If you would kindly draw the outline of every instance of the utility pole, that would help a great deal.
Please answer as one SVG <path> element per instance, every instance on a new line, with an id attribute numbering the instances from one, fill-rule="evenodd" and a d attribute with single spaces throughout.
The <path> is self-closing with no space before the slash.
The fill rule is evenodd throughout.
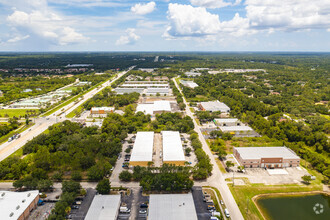
<path id="1" fill-rule="evenodd" d="M 234 175 L 235 171 L 233 171 L 233 187 L 234 185 Z"/>

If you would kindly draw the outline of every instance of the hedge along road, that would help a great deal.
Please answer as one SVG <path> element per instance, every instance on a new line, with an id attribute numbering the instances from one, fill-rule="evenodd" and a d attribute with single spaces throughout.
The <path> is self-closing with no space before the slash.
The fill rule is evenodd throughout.
<path id="1" fill-rule="evenodd" d="M 111 81 L 109 80 L 102 84 L 100 89 L 96 88 L 90 91 L 84 95 L 84 99 L 75 104 L 76 103 L 70 103 L 62 108 L 53 113 L 51 116 L 45 117 L 40 117 L 35 120 L 35 125 L 29 129 L 21 133 L 21 137 L 10 142 L 6 142 L 0 145 L 0 162 L 6 158 L 26 144 L 30 140 L 37 136 L 46 130 L 50 126 L 56 123 L 66 120 L 64 116 L 69 111 L 76 108 L 86 101 L 94 96 L 98 92 L 109 86 L 129 71 L 133 69 L 136 66 L 132 66 L 126 71 L 120 73 Z M 59 114 L 63 114 L 63 117 L 58 117 Z M 64 109 L 64 111 L 61 110 Z"/>
<path id="2" fill-rule="evenodd" d="M 194 123 L 195 128 L 194 129 L 198 134 L 200 140 L 202 144 L 204 152 L 210 157 L 211 162 L 213 165 L 212 175 L 208 178 L 206 182 L 202 183 L 202 184 L 206 183 L 206 186 L 212 186 L 218 189 L 220 192 L 226 206 L 230 214 L 231 219 L 238 220 L 242 220 L 244 219 L 228 186 L 218 167 L 213 155 L 210 150 L 202 133 L 199 126 L 196 121 L 195 117 L 191 111 L 187 101 L 183 94 L 181 89 L 175 79 L 177 78 L 173 78 L 173 80 L 176 86 L 180 92 L 182 94 L 184 103 L 186 107 L 185 111 L 187 116 L 191 117 Z"/>

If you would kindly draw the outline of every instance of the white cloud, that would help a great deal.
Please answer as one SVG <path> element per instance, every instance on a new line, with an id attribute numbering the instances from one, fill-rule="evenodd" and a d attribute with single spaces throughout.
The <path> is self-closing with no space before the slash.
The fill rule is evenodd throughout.
<path id="1" fill-rule="evenodd" d="M 199 7 L 193 7 L 189 5 L 185 5 L 175 4 L 170 3 L 168 9 L 168 15 L 169 25 L 164 35 L 164 36 L 168 38 L 185 37 L 198 37 L 202 36 L 215 34 L 219 32 L 220 28 L 220 23 L 219 16 L 211 13 L 207 12 L 205 8 Z"/>
<path id="2" fill-rule="evenodd" d="M 237 12 L 232 20 L 221 22 L 220 27 L 221 32 L 226 33 L 228 33 L 233 36 L 240 36 L 257 33 L 259 31 L 250 28 L 249 19 L 241 17 L 240 16 Z"/>
<path id="3" fill-rule="evenodd" d="M 330 1 L 324 0 L 279 0 L 275 1 L 271 0 L 246 0 L 246 9 L 247 15 L 246 15 L 250 22 L 251 27 L 257 29 L 274 29 L 288 31 L 302 30 L 315 29 L 325 29 L 330 27 Z"/>
<path id="4" fill-rule="evenodd" d="M 16 36 L 6 41 L 9 43 L 14 43 L 19 41 L 24 40 L 30 37 L 29 35 L 24 35 L 26 36 Z"/>
<path id="5" fill-rule="evenodd" d="M 49 11 L 41 11 L 35 10 L 30 13 L 25 12 L 16 10 L 12 14 L 7 17 L 9 24 L 14 27 L 21 32 L 22 32 L 38 36 L 54 44 L 65 45 L 80 42 L 88 39 L 82 35 L 83 34 L 78 33 L 72 28 L 66 25 L 66 21 L 59 16 L 53 12 Z"/>
<path id="6" fill-rule="evenodd" d="M 182 38 L 199 37 L 208 38 L 212 35 L 220 36 L 228 34 L 232 36 L 242 36 L 257 33 L 261 31 L 266 31 L 270 34 L 276 31 L 293 31 L 317 29 L 321 29 L 330 30 L 330 1 L 316 0 L 312 1 L 306 0 L 279 0 L 275 1 L 269 0 L 245 0 L 246 10 L 246 17 L 241 17 L 237 12 L 231 20 L 221 22 L 217 14 L 213 14 L 209 12 L 203 7 L 193 7 L 189 5 L 169 4 L 168 13 L 167 17 L 169 22 L 167 29 L 163 36 L 169 39 Z M 212 3 L 217 2 L 218 6 L 224 1 L 203 0 L 191 0 L 191 2 L 211 8 Z M 213 3 L 214 8 L 217 5 Z M 237 3 L 241 1 L 234 1 Z"/>
<path id="7" fill-rule="evenodd" d="M 140 40 L 140 35 L 139 37 L 136 33 L 135 35 L 135 29 L 133 28 L 129 28 L 126 30 L 126 34 L 121 36 L 116 42 L 116 45 L 123 45 L 134 44 L 139 38 Z"/>
<path id="8" fill-rule="evenodd" d="M 199 6 L 202 7 L 214 9 L 216 8 L 220 8 L 232 5 L 236 5 L 240 3 L 242 1 L 240 0 L 229 1 L 219 0 L 190 0 L 191 4 L 195 6 Z"/>
<path id="9" fill-rule="evenodd" d="M 155 10 L 156 4 L 155 2 L 150 2 L 146 4 L 142 4 L 140 3 L 136 4 L 132 7 L 131 8 L 131 12 L 132 12 L 139 15 L 143 15 L 148 14 Z"/>
<path id="10" fill-rule="evenodd" d="M 12 9 L 14 12 L 6 17 L 7 25 L 11 27 L 11 35 L 13 35 L 12 40 L 18 40 L 17 36 L 30 36 L 31 39 L 35 39 L 37 41 L 41 40 L 55 45 L 66 45 L 81 42 L 86 40 L 87 38 L 82 35 L 75 30 L 71 25 L 74 22 L 66 19 L 50 8 L 48 6 L 46 0 L 31 0 L 27 1 L 23 0 L 12 0 L 10 1 L 0 0 L 0 4 L 13 8 Z"/>

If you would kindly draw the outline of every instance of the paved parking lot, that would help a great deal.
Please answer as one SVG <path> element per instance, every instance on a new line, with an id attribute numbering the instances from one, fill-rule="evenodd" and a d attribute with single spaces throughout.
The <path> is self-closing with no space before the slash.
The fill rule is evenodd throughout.
<path id="1" fill-rule="evenodd" d="M 272 185 L 293 184 L 302 184 L 302 180 L 301 177 L 305 175 L 309 175 L 307 171 L 303 168 L 290 167 L 288 168 L 282 168 L 284 169 L 282 170 L 287 172 L 287 174 L 271 174 L 266 170 L 262 168 L 249 168 L 245 169 L 245 173 L 242 173 L 235 171 L 235 175 L 234 173 L 235 178 L 246 178 L 248 179 L 250 183 L 262 183 L 266 185 Z M 231 172 L 223 174 L 225 178 L 232 178 L 233 176 L 233 172 Z M 235 179 L 235 183 L 236 185 L 236 181 Z M 232 170 L 234 170 L 233 167 Z"/>
<path id="2" fill-rule="evenodd" d="M 185 154 L 185 160 L 190 163 L 190 164 L 192 167 L 196 165 L 198 161 L 195 154 L 193 147 L 192 148 L 191 143 L 189 139 L 189 135 L 185 133 L 183 133 L 181 134 L 182 142 L 183 149 L 185 152 L 185 149 L 189 147 L 192 150 L 189 156 L 186 156 Z"/>
<path id="3" fill-rule="evenodd" d="M 121 205 L 125 203 L 127 206 L 127 208 L 131 210 L 131 213 L 131 214 L 130 214 L 126 213 L 119 213 L 118 215 L 118 219 L 121 220 L 126 220 L 130 219 L 130 215 L 131 217 L 132 212 L 132 208 L 133 196 L 134 195 L 131 190 L 131 192 L 130 195 L 122 195 L 121 201 Z M 132 219 L 133 219 L 135 218 L 131 218 Z"/>
<path id="4" fill-rule="evenodd" d="M 128 134 L 128 136 L 125 140 L 122 147 L 122 151 L 120 154 L 119 158 L 118 158 L 115 166 L 113 171 L 112 172 L 110 179 L 111 184 L 114 185 L 119 186 L 124 184 L 126 183 L 122 183 L 119 179 L 119 174 L 124 170 L 125 170 L 122 166 L 125 161 L 125 155 L 128 154 L 124 151 L 128 148 L 129 145 L 133 145 L 133 143 L 128 143 L 128 139 L 129 140 L 135 135 L 131 134 Z"/>
<path id="5" fill-rule="evenodd" d="M 73 220 L 84 220 L 85 217 L 91 204 L 96 193 L 96 190 L 94 189 L 89 188 L 88 190 L 87 188 L 87 193 L 82 202 L 80 206 L 79 204 L 79 209 L 72 209 L 70 214 L 71 214 Z"/>
<path id="6" fill-rule="evenodd" d="M 195 207 L 197 214 L 198 220 L 209 220 L 211 216 L 211 213 L 207 210 L 207 206 L 205 202 L 203 200 L 203 194 L 202 187 L 195 187 L 195 185 L 192 189 L 192 193 L 194 201 Z"/>

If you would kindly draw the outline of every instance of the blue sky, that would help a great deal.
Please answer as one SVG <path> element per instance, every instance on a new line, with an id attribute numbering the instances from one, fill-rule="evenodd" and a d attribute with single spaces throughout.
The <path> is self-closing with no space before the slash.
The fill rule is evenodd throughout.
<path id="1" fill-rule="evenodd" d="M 330 51 L 330 1 L 320 0 L 180 0 L 164 0 L 152 1 L 140 0 L 134 1 L 126 0 L 0 0 L 0 51 Z"/>

